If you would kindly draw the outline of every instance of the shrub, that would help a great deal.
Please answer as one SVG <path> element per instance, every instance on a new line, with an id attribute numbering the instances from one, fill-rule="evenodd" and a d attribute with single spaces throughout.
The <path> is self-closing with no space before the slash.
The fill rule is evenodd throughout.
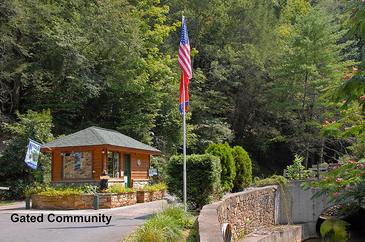
<path id="1" fill-rule="evenodd" d="M 321 235 L 325 238 L 325 241 L 331 241 L 342 242 L 347 241 L 349 236 L 348 235 L 347 228 L 349 224 L 345 221 L 339 219 L 329 218 L 331 219 L 327 219 L 321 224 L 320 231 Z"/>
<path id="2" fill-rule="evenodd" d="M 271 185 L 275 185 L 286 186 L 288 185 L 288 181 L 285 177 L 277 175 L 273 175 L 273 176 L 266 178 L 263 179 L 255 178 L 254 185 L 258 187 L 262 187 Z"/>
<path id="3" fill-rule="evenodd" d="M 153 192 L 165 190 L 167 189 L 167 185 L 164 183 L 159 183 L 157 184 L 151 185 L 147 185 L 140 188 L 138 190 L 142 191 Z"/>
<path id="4" fill-rule="evenodd" d="M 71 188 L 61 189 L 63 190 L 58 190 L 54 188 L 50 188 L 44 191 L 39 192 L 38 195 L 49 196 L 64 196 L 77 195 L 81 195 L 83 192 L 80 190 L 75 189 Z"/>
<path id="5" fill-rule="evenodd" d="M 237 146 L 233 147 L 232 152 L 234 158 L 236 169 L 236 176 L 234 182 L 234 186 L 233 190 L 236 191 L 241 191 L 246 187 L 250 186 L 252 182 L 252 163 L 250 158 L 247 152 L 240 146 Z"/>
<path id="6" fill-rule="evenodd" d="M 184 241 L 184 230 L 192 228 L 195 220 L 195 217 L 190 214 L 185 212 L 182 208 L 178 207 L 169 207 L 160 213 L 154 215 L 146 221 L 147 222 L 126 240 L 129 241 L 141 242 L 150 241 L 163 242 L 174 241 Z"/>
<path id="7" fill-rule="evenodd" d="M 25 196 L 30 196 L 34 194 L 36 194 L 46 196 L 67 196 L 72 195 L 89 194 L 93 193 L 95 191 L 95 187 L 91 185 L 85 185 L 67 184 L 63 184 L 52 186 L 47 186 L 43 184 L 41 184 L 35 183 L 34 185 L 30 186 L 28 186 L 25 190 Z"/>
<path id="8" fill-rule="evenodd" d="M 232 150 L 230 146 L 226 143 L 224 144 L 212 144 L 207 148 L 206 153 L 207 153 L 211 154 L 220 158 L 221 168 L 222 169 L 221 174 L 221 182 L 224 190 L 227 191 L 231 191 L 233 187 L 233 183 L 236 175 L 236 171 L 234 159 L 232 154 Z"/>
<path id="9" fill-rule="evenodd" d="M 297 180 L 306 179 L 310 177 L 311 176 L 310 171 L 305 169 L 305 168 L 302 164 L 302 163 L 304 159 L 305 158 L 299 155 L 295 154 L 295 157 L 292 165 L 287 166 L 287 170 L 286 177 L 290 180 Z"/>
<path id="10" fill-rule="evenodd" d="M 157 176 L 153 176 L 152 178 L 154 182 L 164 182 L 166 181 L 167 171 L 167 162 L 165 158 L 160 156 L 153 156 L 151 160 L 151 162 L 150 166 L 157 169 Z"/>
<path id="11" fill-rule="evenodd" d="M 136 235 L 133 241 L 143 242 L 148 241 L 180 241 L 183 237 L 183 230 L 176 222 L 173 218 L 163 214 L 157 214 L 147 221 L 144 226 L 137 230 Z"/>
<path id="12" fill-rule="evenodd" d="M 195 217 L 189 213 L 185 212 L 181 207 L 174 206 L 170 206 L 163 211 L 163 215 L 164 214 L 170 217 L 171 217 L 175 220 L 178 225 L 184 228 L 190 228 L 192 227 L 194 223 Z"/>
<path id="13" fill-rule="evenodd" d="M 132 188 L 126 188 L 124 185 L 120 184 L 114 184 L 110 186 L 106 190 L 107 193 L 116 193 L 120 194 L 123 193 L 134 192 L 134 189 Z"/>
<path id="14" fill-rule="evenodd" d="M 199 208 L 219 197 L 220 193 L 220 175 L 221 171 L 219 158 L 209 154 L 205 154 L 203 155 L 191 155 L 187 156 L 187 199 L 188 205 L 192 208 Z M 183 156 L 173 156 L 170 160 L 167 171 L 168 171 L 168 176 L 167 183 L 169 192 L 173 193 L 182 200 L 183 198 Z"/>

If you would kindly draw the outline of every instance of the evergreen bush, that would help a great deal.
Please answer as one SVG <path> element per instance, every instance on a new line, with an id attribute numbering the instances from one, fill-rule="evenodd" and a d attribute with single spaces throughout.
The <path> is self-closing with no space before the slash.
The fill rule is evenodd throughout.
<path id="1" fill-rule="evenodd" d="M 234 182 L 234 186 L 233 191 L 241 191 L 245 188 L 251 185 L 252 181 L 252 162 L 247 152 L 240 146 L 236 146 L 232 148 L 232 153 L 234 158 L 236 170 L 236 176 Z"/>
<path id="2" fill-rule="evenodd" d="M 232 154 L 232 150 L 230 146 L 226 143 L 222 144 L 212 144 L 207 148 L 206 153 L 207 153 L 211 154 L 220 158 L 221 166 L 222 169 L 221 174 L 221 182 L 224 190 L 227 191 L 231 191 L 234 185 L 234 180 L 236 175 L 236 171 L 235 162 Z"/>
<path id="3" fill-rule="evenodd" d="M 219 197 L 220 193 L 220 178 L 221 170 L 219 158 L 209 154 L 202 155 L 191 155 L 187 156 L 187 201 L 190 208 L 200 208 L 206 204 Z M 168 175 L 167 182 L 169 192 L 174 194 L 182 200 L 183 198 L 183 155 L 171 157 L 167 170 Z"/>

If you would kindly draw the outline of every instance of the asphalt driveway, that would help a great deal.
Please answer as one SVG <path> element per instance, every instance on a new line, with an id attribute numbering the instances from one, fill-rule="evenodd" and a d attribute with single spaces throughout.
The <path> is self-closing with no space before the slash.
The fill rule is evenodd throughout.
<path id="1" fill-rule="evenodd" d="M 18 203 L 14 205 L 0 207 L 0 240 L 3 242 L 23 242 L 27 241 L 46 242 L 52 241 L 59 242 L 63 241 L 82 242 L 100 242 L 104 241 L 113 242 L 119 242 L 140 226 L 152 214 L 167 206 L 166 200 L 145 203 L 124 207 L 111 209 L 89 210 L 24 210 L 24 203 Z M 11 222 L 11 215 L 17 213 L 16 217 L 33 216 L 38 216 L 42 214 L 45 219 L 51 212 L 54 216 L 64 217 L 64 215 L 79 216 L 87 217 L 88 216 L 111 216 L 111 221 L 107 226 L 105 222 L 100 221 L 94 222 L 50 222 L 46 219 L 41 222 Z"/>

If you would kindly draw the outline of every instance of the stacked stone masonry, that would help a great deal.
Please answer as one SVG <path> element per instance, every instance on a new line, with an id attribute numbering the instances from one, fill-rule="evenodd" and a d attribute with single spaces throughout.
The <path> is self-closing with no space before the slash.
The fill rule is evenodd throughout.
<path id="1" fill-rule="evenodd" d="M 82 194 L 84 195 L 60 196 L 50 196 L 34 195 L 31 197 L 32 203 L 32 208 L 41 209 L 93 209 L 94 195 Z M 135 191 L 131 193 L 117 194 L 99 194 L 99 208 L 113 208 L 136 204 L 137 200 Z"/>
<path id="2" fill-rule="evenodd" d="M 149 202 L 163 199 L 165 194 L 165 191 L 157 191 L 153 192 L 143 191 L 137 191 L 137 202 L 140 203 Z"/>
<path id="3" fill-rule="evenodd" d="M 223 241 L 222 229 L 225 224 L 229 224 L 231 229 L 232 236 L 234 241 L 238 240 L 248 234 L 265 227 L 269 227 L 276 224 L 278 215 L 276 206 L 278 197 L 277 186 L 269 186 L 265 187 L 252 189 L 242 192 L 231 194 L 225 197 L 221 201 L 204 206 L 200 213 L 198 220 L 200 241 L 205 242 L 218 242 Z"/>
<path id="4" fill-rule="evenodd" d="M 233 238 L 236 239 L 263 227 L 271 226 L 275 224 L 275 207 L 276 187 L 268 187 L 263 189 L 256 189 L 251 191 L 247 191 L 234 194 L 225 198 L 217 209 L 218 215 L 218 219 L 221 225 L 228 222 L 232 227 Z"/>
<path id="5" fill-rule="evenodd" d="M 32 195 L 31 199 L 32 201 L 32 208 L 41 209 L 92 209 L 94 201 L 94 195 L 83 194 L 81 195 L 59 196 L 54 196 Z M 112 193 L 105 193 L 99 194 L 99 208 L 112 208 L 126 206 L 136 204 L 138 197 L 138 202 L 147 202 L 159 200 L 163 199 L 166 191 L 146 192 L 139 192 L 134 192 L 118 194 Z"/>

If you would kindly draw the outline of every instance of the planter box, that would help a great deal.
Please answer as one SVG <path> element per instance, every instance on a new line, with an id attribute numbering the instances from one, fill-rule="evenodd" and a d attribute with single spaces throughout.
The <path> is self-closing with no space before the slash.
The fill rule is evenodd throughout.
<path id="1" fill-rule="evenodd" d="M 112 193 L 102 194 L 104 193 L 99 194 L 100 208 L 112 208 L 126 206 L 136 204 L 137 201 L 136 196 L 136 192 L 130 192 L 128 193 L 118 194 Z"/>
<path id="2" fill-rule="evenodd" d="M 140 203 L 149 202 L 158 200 L 162 200 L 163 199 L 165 194 L 165 190 L 161 190 L 161 191 L 152 192 L 146 191 L 137 191 L 137 202 Z"/>
<path id="3" fill-rule="evenodd" d="M 60 196 L 51 196 L 37 195 L 33 195 L 31 196 L 32 204 L 32 208 L 41 209 L 92 209 L 93 207 L 94 195 L 84 194 L 80 195 Z"/>
<path id="4" fill-rule="evenodd" d="M 32 208 L 39 209 L 93 209 L 94 195 L 90 194 L 81 194 L 83 195 L 56 196 L 32 195 Z M 121 194 L 109 193 L 105 194 L 101 193 L 99 195 L 99 208 L 109 208 L 120 207 L 135 204 L 137 201 L 135 191 L 130 193 L 125 193 Z"/>

